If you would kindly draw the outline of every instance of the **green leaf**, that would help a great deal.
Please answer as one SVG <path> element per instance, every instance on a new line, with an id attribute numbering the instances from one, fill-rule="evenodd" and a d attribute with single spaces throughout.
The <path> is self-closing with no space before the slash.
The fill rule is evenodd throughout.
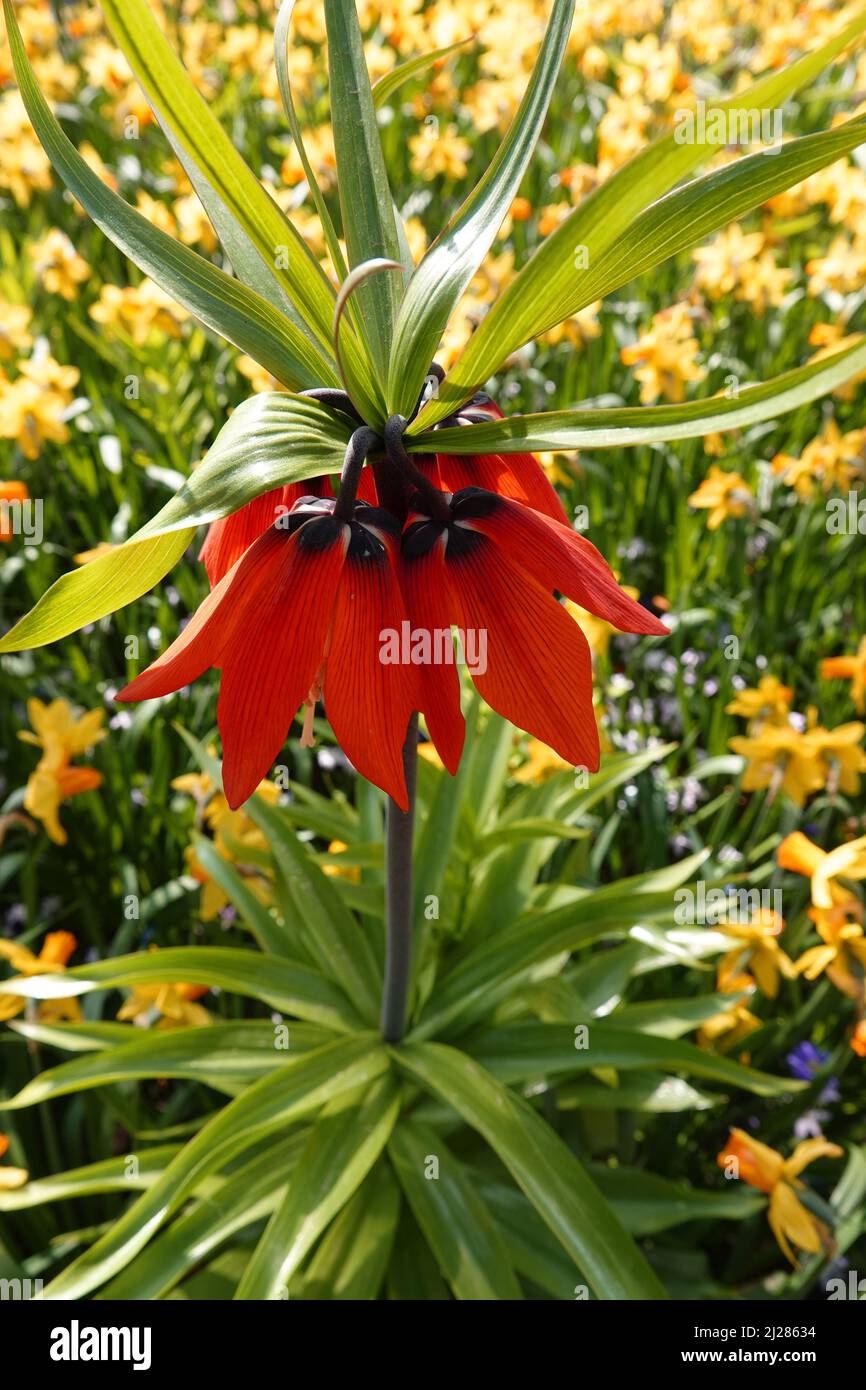
<path id="1" fill-rule="evenodd" d="M 172 947 L 101 960 L 54 975 L 40 975 L 3 981 L 2 991 L 30 998 L 51 998 L 75 996 L 97 989 L 180 982 L 206 985 L 260 1000 L 270 1007 L 345 1033 L 361 1023 L 343 994 L 331 982 L 313 970 L 249 950 L 221 947 Z"/>
<path id="2" fill-rule="evenodd" d="M 692 182 L 652 204 L 605 253 L 579 274 L 579 292 L 575 292 L 575 310 L 612 292 L 645 271 L 705 239 L 708 235 L 762 204 L 780 192 L 796 184 L 866 141 L 866 118 L 858 117 L 830 130 L 795 138 L 777 149 L 743 157 Z"/>
<path id="3" fill-rule="evenodd" d="M 679 1040 L 621 1031 L 600 1020 L 577 1026 L 521 1020 L 482 1035 L 467 1045 L 473 1057 L 501 1080 L 511 1083 L 610 1067 L 620 1070 L 650 1068 L 704 1078 L 764 1096 L 780 1096 L 802 1089 L 805 1084 L 786 1077 L 774 1077 Z"/>
<path id="4" fill-rule="evenodd" d="M 274 33 L 274 58 L 282 104 L 322 227 L 329 253 L 339 280 L 344 281 L 348 274 L 348 270 L 338 236 L 311 164 L 306 153 L 301 126 L 296 113 L 289 74 L 289 61 L 291 22 L 296 0 L 282 0 Z"/>
<path id="5" fill-rule="evenodd" d="M 3 0 L 11 51 L 22 98 L 41 143 L 61 177 L 98 226 L 140 269 L 153 278 L 163 289 L 209 327 L 266 367 L 277 379 L 294 388 L 339 384 L 332 361 L 286 316 L 258 294 L 154 226 L 102 183 L 66 137 L 43 97 L 24 50 L 11 0 Z"/>
<path id="6" fill-rule="evenodd" d="M 289 899 L 294 905 L 298 922 L 303 924 L 305 945 L 322 970 L 340 985 L 364 1018 L 371 1022 L 377 1018 L 380 983 L 374 956 L 367 940 L 342 900 L 333 882 L 311 858 L 280 810 L 269 805 L 261 798 L 253 797 L 247 805 L 247 812 L 266 836 L 283 879 Z"/>
<path id="7" fill-rule="evenodd" d="M 591 1080 L 557 1087 L 555 1102 L 558 1110 L 619 1110 L 657 1114 L 664 1114 L 709 1109 L 722 1103 L 723 1097 L 700 1091 L 679 1077 L 672 1077 L 650 1071 L 642 1070 L 616 1079 L 616 1084 L 605 1084 L 601 1081 Z"/>
<path id="8" fill-rule="evenodd" d="M 390 1077 L 383 1077 L 360 1095 L 342 1095 L 326 1107 L 312 1130 L 299 1160 L 299 1171 L 269 1223 L 250 1260 L 234 1297 L 240 1300 L 274 1300 L 285 1296 L 294 1273 L 326 1227 L 358 1188 L 379 1157 L 391 1133 L 400 1108 L 399 1091 Z"/>
<path id="9" fill-rule="evenodd" d="M 261 1079 L 216 1114 L 177 1155 L 153 1185 L 95 1243 L 68 1266 L 43 1291 L 46 1299 L 68 1300 L 83 1297 L 123 1269 L 203 1178 L 259 1139 L 288 1128 L 294 1122 L 346 1091 L 372 1081 L 389 1067 L 388 1058 L 375 1036 L 367 1033 L 330 1044 L 302 1056 L 284 1068 Z"/>
<path id="10" fill-rule="evenodd" d="M 326 1299 L 330 1301 L 373 1300 L 377 1298 L 386 1273 L 397 1227 L 400 1205 L 399 1191 L 387 1164 L 383 1162 L 376 1165 L 354 1196 L 337 1216 L 325 1234 L 307 1266 L 297 1296 L 293 1282 L 292 1295 L 307 1301 Z"/>
<path id="11" fill-rule="evenodd" d="M 627 1230 L 635 1236 L 649 1236 L 691 1220 L 716 1219 L 742 1221 L 766 1207 L 765 1195 L 740 1185 L 726 1184 L 726 1191 L 699 1191 L 684 1183 L 676 1183 L 633 1167 L 621 1166 L 616 1168 L 595 1164 L 590 1166 L 591 1175 Z"/>
<path id="12" fill-rule="evenodd" d="M 678 882 L 664 878 L 671 869 L 629 878 L 583 894 L 551 911 L 529 914 L 473 946 L 444 973 L 411 1036 L 421 1039 L 439 1033 L 459 1019 L 463 1028 L 487 1012 L 512 989 L 515 979 L 539 964 L 610 934 L 628 930 L 635 924 L 673 913 L 672 893 Z M 686 877 L 693 872 L 694 864 L 685 861 L 673 867 L 673 874 Z"/>
<path id="13" fill-rule="evenodd" d="M 479 1066 L 457 1050 L 436 1044 L 412 1044 L 391 1050 L 396 1065 L 416 1083 L 448 1105 L 485 1138 L 601 1299 L 664 1299 L 663 1288 L 574 1155 L 528 1104 L 511 1093 Z"/>
<path id="14" fill-rule="evenodd" d="M 204 459 L 165 506 L 135 534 L 129 544 L 148 537 L 209 523 L 236 511 L 257 496 L 280 485 L 340 471 L 353 426 L 312 399 L 285 392 L 261 392 L 245 400 L 228 418 Z"/>
<path id="15" fill-rule="evenodd" d="M 411 441 L 410 452 L 428 452 L 434 448 L 442 452 L 472 454 L 615 448 L 687 439 L 719 431 L 744 427 L 775 418 L 834 390 L 838 385 L 861 372 L 866 364 L 866 343 L 860 342 L 842 351 L 823 357 L 758 385 L 743 387 L 735 398 L 715 397 L 673 405 L 600 409 L 575 409 L 508 417 L 495 422 L 436 430 Z"/>
<path id="16" fill-rule="evenodd" d="M 329 344 L 334 292 L 311 249 L 257 179 L 223 129 L 210 104 L 197 91 L 145 0 L 105 0 L 103 7 L 110 28 L 155 111 L 252 242 L 266 267 L 327 350 Z"/>
<path id="17" fill-rule="evenodd" d="M 475 36 L 469 36 L 450 45 L 414 57 L 397 65 L 372 85 L 372 95 L 374 106 L 378 110 L 387 104 L 395 93 L 408 81 L 427 72 L 438 63 L 473 41 Z"/>
<path id="18" fill-rule="evenodd" d="M 31 611 L 19 620 L 0 640 L 0 654 L 43 646 L 66 636 L 87 624 L 93 623 L 136 599 L 156 584 L 181 558 L 194 533 L 193 527 L 153 537 L 129 541 L 83 566 L 60 577 L 41 597 Z"/>
<path id="19" fill-rule="evenodd" d="M 355 0 L 325 0 L 324 10 L 327 30 L 331 112 L 343 224 L 350 271 L 375 258 L 399 262 L 400 252 L 393 202 L 382 150 L 365 59 Z M 370 278 L 358 288 L 359 319 L 365 326 L 371 357 L 380 379 L 384 382 L 402 285 L 395 273 Z"/>
<path id="20" fill-rule="evenodd" d="M 317 1025 L 294 1024 L 287 1026 L 288 1048 L 280 1048 L 274 1024 L 268 1021 L 246 1021 L 146 1032 L 131 1027 L 129 1040 L 107 1052 L 91 1053 L 42 1072 L 26 1084 L 16 1096 L 0 1103 L 0 1110 L 16 1110 L 60 1096 L 114 1083 L 156 1077 L 176 1077 L 215 1086 L 233 1082 L 253 1082 L 263 1073 L 294 1062 L 295 1056 L 334 1040 L 332 1032 Z"/>
<path id="21" fill-rule="evenodd" d="M 389 1143 L 388 1151 L 407 1200 L 444 1276 L 459 1300 L 518 1300 L 523 1296 L 506 1251 L 493 1221 L 468 1174 L 436 1133 L 418 1121 L 405 1118 L 397 1125 Z M 426 1167 L 434 1157 L 437 1162 L 437 1171 L 432 1179 L 426 1175 Z"/>
<path id="22" fill-rule="evenodd" d="M 259 900 L 232 863 L 221 854 L 212 840 L 202 835 L 194 835 L 192 841 L 197 862 L 208 876 L 220 886 L 238 913 L 242 923 L 248 927 L 262 951 L 292 959 L 292 938 L 281 919 Z"/>
<path id="23" fill-rule="evenodd" d="M 97 1297 L 104 1300 L 135 1301 L 162 1299 L 193 1268 L 215 1253 L 227 1240 L 271 1215 L 296 1167 L 308 1134 L 306 1129 L 282 1138 L 251 1160 L 240 1165 L 230 1176 L 202 1194 L 201 1199 L 181 1214 L 144 1249 Z"/>
<path id="24" fill-rule="evenodd" d="M 430 247 L 410 280 L 396 323 L 388 377 L 388 411 L 410 416 L 449 318 L 491 246 L 513 200 L 536 145 L 553 92 L 571 26 L 575 0 L 554 0 L 551 16 L 526 92 L 501 144 L 480 181 Z"/>
<path id="25" fill-rule="evenodd" d="M 477 1188 L 495 1220 L 515 1268 L 538 1288 L 556 1299 L 572 1300 L 577 1296 L 580 1279 L 579 1273 L 536 1210 L 519 1189 L 494 1181 L 486 1174 L 477 1175 Z"/>
<path id="26" fill-rule="evenodd" d="M 127 1193 L 148 1188 L 164 1170 L 179 1151 L 179 1144 L 163 1144 L 132 1155 L 126 1154 L 43 1178 L 34 1178 L 18 1189 L 0 1190 L 0 1211 L 23 1210 L 67 1199 L 116 1192 Z M 130 1158 L 135 1158 L 135 1164 L 130 1164 Z"/>
<path id="27" fill-rule="evenodd" d="M 540 245 L 526 266 L 495 302 L 440 389 L 437 398 L 429 402 L 409 432 L 420 432 L 449 415 L 478 389 L 515 350 L 577 311 L 571 306 L 583 302 L 580 278 L 575 269 L 578 248 L 590 266 L 618 241 L 641 212 L 675 186 L 690 171 L 718 152 L 718 146 L 707 142 L 679 142 L 674 130 L 646 147 L 582 201 L 576 210 Z M 778 72 L 772 72 L 733 96 L 712 103 L 713 109 L 736 112 L 765 111 L 779 108 L 795 91 L 807 85 L 866 29 L 865 11 L 825 44 Z"/>

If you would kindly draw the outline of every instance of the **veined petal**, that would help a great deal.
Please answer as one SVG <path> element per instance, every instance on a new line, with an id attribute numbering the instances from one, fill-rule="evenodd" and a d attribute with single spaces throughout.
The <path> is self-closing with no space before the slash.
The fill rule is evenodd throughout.
<path id="1" fill-rule="evenodd" d="M 325 496 L 331 494 L 329 480 L 325 478 L 315 478 L 278 487 L 254 498 L 238 511 L 211 524 L 198 557 L 205 566 L 211 587 L 217 584 L 251 545 L 283 515 L 288 511 L 294 501 L 305 495 Z"/>
<path id="2" fill-rule="evenodd" d="M 385 544 L 356 523 L 334 605 L 333 625 L 323 687 L 326 713 L 338 742 L 358 772 L 388 793 L 405 812 L 408 807 L 402 752 L 410 716 L 419 704 L 417 669 L 410 664 L 382 661 L 383 643 L 388 632 L 401 632 L 403 622 L 408 621 L 405 601 Z"/>
<path id="3" fill-rule="evenodd" d="M 445 563 L 445 533 L 443 529 L 432 544 L 413 546 L 410 539 L 404 546 L 401 575 L 413 633 L 426 634 L 431 651 L 436 652 L 432 634 L 449 632 L 456 615 L 451 605 Z M 420 711 L 424 717 L 430 737 L 449 773 L 455 774 L 461 757 L 465 734 L 465 724 L 460 705 L 460 680 L 455 664 L 432 661 L 421 668 L 419 686 Z"/>
<path id="4" fill-rule="evenodd" d="M 218 718 L 224 753 L 223 776 L 225 796 L 233 810 L 249 797 L 266 774 L 282 746 L 298 708 L 307 697 L 321 667 L 333 613 L 334 599 L 345 561 L 350 528 L 329 515 L 309 520 L 292 534 L 276 526 L 258 540 L 241 562 L 231 598 L 241 588 L 230 641 L 223 646 Z"/>
<path id="5" fill-rule="evenodd" d="M 664 636 L 670 635 L 668 628 L 620 588 L 612 571 L 598 550 L 584 537 L 567 525 L 562 525 L 537 511 L 506 499 L 497 499 L 491 504 L 479 499 L 476 503 L 470 496 L 465 503 L 456 502 L 455 514 L 465 509 L 467 524 L 491 537 L 520 557 L 520 562 L 545 589 L 555 589 L 621 631 Z"/>
<path id="6" fill-rule="evenodd" d="M 533 508 L 568 527 L 568 519 L 558 495 L 533 454 L 485 455 L 437 455 L 440 486 L 445 492 L 456 492 L 467 487 L 480 487 Z"/>
<path id="7" fill-rule="evenodd" d="M 486 633 L 487 673 L 472 675 L 481 696 L 501 715 L 550 746 L 569 763 L 596 771 L 599 765 L 599 739 L 592 701 L 591 655 L 584 634 L 559 603 L 538 582 L 488 537 L 455 525 L 450 528 L 444 563 L 460 628 L 475 630 L 480 649 L 480 632 Z"/>
<path id="8" fill-rule="evenodd" d="M 226 597 L 241 563 L 240 559 L 204 600 L 181 633 L 162 655 L 118 693 L 115 698 L 120 702 L 130 702 L 167 695 L 191 683 L 218 661 L 218 655 L 224 630 L 221 622 L 223 601 Z"/>

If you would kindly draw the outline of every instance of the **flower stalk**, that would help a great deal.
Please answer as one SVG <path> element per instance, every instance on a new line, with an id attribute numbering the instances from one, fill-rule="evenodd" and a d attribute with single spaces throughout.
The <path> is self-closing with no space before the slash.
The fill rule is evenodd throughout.
<path id="1" fill-rule="evenodd" d="M 412 852 L 416 785 L 418 714 L 412 714 L 403 748 L 403 760 L 409 809 L 404 813 L 390 797 L 387 805 L 385 858 L 386 872 L 386 956 L 380 1027 L 380 1032 L 386 1042 L 397 1044 L 405 1034 L 407 1005 L 411 972 L 413 862 Z"/>

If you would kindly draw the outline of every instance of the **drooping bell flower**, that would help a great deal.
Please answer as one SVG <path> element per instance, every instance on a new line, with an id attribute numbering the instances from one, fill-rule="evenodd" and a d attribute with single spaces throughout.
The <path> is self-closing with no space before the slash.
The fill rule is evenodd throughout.
<path id="1" fill-rule="evenodd" d="M 417 668 L 380 662 L 380 632 L 401 626 L 407 615 L 394 564 L 400 528 L 389 514 L 359 502 L 348 521 L 334 514 L 333 500 L 305 496 L 251 545 L 210 593 L 175 643 L 117 696 L 124 702 L 176 692 L 215 665 L 221 668 L 218 720 L 223 746 L 224 793 L 233 809 L 247 799 L 270 768 L 302 703 L 305 707 L 304 741 L 310 744 L 315 703 L 323 696 L 334 735 L 357 770 L 388 793 L 404 810 L 407 805 L 402 749 L 411 713 L 418 707 Z"/>
<path id="2" fill-rule="evenodd" d="M 591 653 L 581 629 L 554 596 L 555 589 L 623 631 L 666 636 L 664 625 L 623 591 L 597 549 L 568 526 L 514 500 L 472 486 L 452 496 L 438 519 L 426 514 L 421 499 L 407 521 L 402 544 L 402 576 L 413 629 L 435 631 L 455 624 L 463 634 L 485 632 L 485 669 L 468 667 L 479 693 L 494 710 L 544 742 L 573 765 L 595 771 L 599 764 L 598 730 L 593 710 Z M 458 677 L 452 664 L 441 663 L 425 669 L 421 709 L 440 754 L 462 743 Z"/>

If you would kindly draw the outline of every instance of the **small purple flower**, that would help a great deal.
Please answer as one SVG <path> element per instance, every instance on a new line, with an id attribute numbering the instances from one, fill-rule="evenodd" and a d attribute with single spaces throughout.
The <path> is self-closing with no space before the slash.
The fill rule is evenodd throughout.
<path id="1" fill-rule="evenodd" d="M 825 1064 L 829 1057 L 829 1053 L 818 1047 L 810 1041 L 804 1040 L 798 1044 L 787 1056 L 786 1060 L 791 1074 L 796 1078 L 807 1082 L 812 1080 L 815 1072 Z"/>

